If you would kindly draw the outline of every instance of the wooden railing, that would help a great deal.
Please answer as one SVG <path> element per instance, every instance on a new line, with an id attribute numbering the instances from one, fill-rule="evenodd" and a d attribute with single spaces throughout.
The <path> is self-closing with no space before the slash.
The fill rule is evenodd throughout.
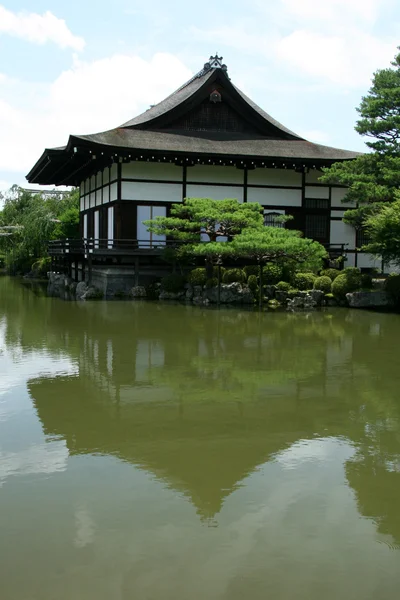
<path id="1" fill-rule="evenodd" d="M 120 253 L 133 253 L 143 251 L 159 251 L 167 247 L 176 246 L 183 243 L 181 241 L 163 240 L 113 239 L 94 238 L 68 239 L 55 240 L 48 242 L 48 251 L 50 255 L 81 254 L 86 255 L 88 254 L 109 252 Z"/>

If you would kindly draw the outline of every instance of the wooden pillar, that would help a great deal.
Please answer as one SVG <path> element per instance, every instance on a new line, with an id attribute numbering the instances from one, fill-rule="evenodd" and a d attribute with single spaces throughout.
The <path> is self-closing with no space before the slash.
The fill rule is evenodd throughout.
<path id="1" fill-rule="evenodd" d="M 139 284 L 139 256 L 137 256 L 136 255 L 134 264 L 135 268 L 135 276 L 134 278 L 136 288 Z"/>

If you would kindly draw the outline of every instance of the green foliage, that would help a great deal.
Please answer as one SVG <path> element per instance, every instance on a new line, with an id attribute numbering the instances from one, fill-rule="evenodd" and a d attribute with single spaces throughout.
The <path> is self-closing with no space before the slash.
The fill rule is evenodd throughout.
<path id="1" fill-rule="evenodd" d="M 313 289 L 314 283 L 317 277 L 312 273 L 305 272 L 307 273 L 296 273 L 293 278 L 293 285 L 298 289 L 303 291 L 305 290 L 309 290 Z"/>
<path id="2" fill-rule="evenodd" d="M 347 293 L 350 293 L 359 290 L 361 287 L 361 274 L 358 268 L 349 267 L 342 272 L 342 274 L 337 277 L 332 284 L 332 292 L 335 297 L 339 299 L 344 300 Z"/>
<path id="3" fill-rule="evenodd" d="M 366 227 L 370 242 L 365 246 L 365 250 L 375 256 L 380 257 L 386 263 L 392 262 L 400 266 L 400 195 L 397 194 L 398 199 L 394 202 L 381 208 L 379 212 L 369 217 L 366 221 Z"/>
<path id="4" fill-rule="evenodd" d="M 257 276 L 253 274 L 248 276 L 247 285 L 254 295 L 256 295 L 258 291 L 258 283 Z"/>
<path id="5" fill-rule="evenodd" d="M 184 286 L 186 282 L 186 278 L 178 273 L 173 273 L 161 279 L 161 288 L 166 292 L 173 293 L 177 293 L 183 290 Z"/>
<path id="6" fill-rule="evenodd" d="M 336 277 L 340 275 L 343 272 L 339 270 L 332 268 L 327 268 L 329 269 L 325 269 L 320 272 L 320 275 L 325 277 L 325 276 L 330 278 L 332 282 L 336 279 Z"/>
<path id="7" fill-rule="evenodd" d="M 244 267 L 243 270 L 245 273 L 247 278 L 248 278 L 252 275 L 255 275 L 257 278 L 259 274 L 259 266 L 257 265 L 248 265 Z"/>
<path id="8" fill-rule="evenodd" d="M 63 232 L 68 233 L 68 237 L 72 237 L 77 234 L 77 223 L 79 219 L 79 193 L 77 189 L 65 194 L 55 193 L 34 193 L 14 185 L 4 196 L 4 206 L 0 214 L 0 250 L 7 256 L 6 265 L 10 272 L 28 272 L 34 261 L 47 255 L 47 242 Z"/>
<path id="9" fill-rule="evenodd" d="M 400 274 L 391 273 L 388 277 L 385 283 L 385 289 L 392 298 L 397 305 L 400 305 Z"/>
<path id="10" fill-rule="evenodd" d="M 217 277 L 213 277 L 206 280 L 205 287 L 208 289 L 219 286 L 218 285 L 218 279 Z"/>
<path id="11" fill-rule="evenodd" d="M 276 263 L 268 263 L 263 269 L 263 282 L 268 284 L 273 285 L 284 279 L 283 274 L 283 265 Z"/>
<path id="12" fill-rule="evenodd" d="M 385 288 L 386 292 L 390 295 L 396 304 L 399 305 L 400 303 L 400 274 L 391 273 L 388 277 L 385 283 Z"/>
<path id="13" fill-rule="evenodd" d="M 232 249 L 233 254 L 238 257 L 247 257 L 262 263 L 275 262 L 273 263 L 285 264 L 292 263 L 296 265 L 302 264 L 303 268 L 312 270 L 321 268 L 323 260 L 327 255 L 326 251 L 322 245 L 317 242 L 302 237 L 301 232 L 281 228 L 267 227 L 261 229 L 246 229 L 240 234 L 235 237 L 230 245 Z"/>
<path id="14" fill-rule="evenodd" d="M 245 272 L 241 269 L 237 268 L 232 268 L 234 269 L 227 269 L 224 273 L 222 279 L 223 283 L 229 284 L 230 283 L 238 282 L 242 283 L 246 281 L 246 276 Z"/>
<path id="15" fill-rule="evenodd" d="M 205 198 L 188 198 L 182 203 L 171 205 L 171 217 L 157 217 L 152 220 L 144 221 L 145 226 L 152 232 L 158 235 L 165 235 L 175 239 L 195 243 L 200 241 L 200 235 L 207 235 L 210 242 L 216 242 L 218 237 L 223 236 L 230 238 L 238 234 L 246 227 L 256 228 L 263 226 L 262 207 L 256 203 L 240 203 L 235 199 L 216 200 Z"/>
<path id="16" fill-rule="evenodd" d="M 74 206 L 66 209 L 59 217 L 59 223 L 57 223 L 54 229 L 52 236 L 53 239 L 61 239 L 66 238 L 73 239 L 77 239 L 80 237 L 79 226 L 80 215 L 78 206 Z"/>
<path id="17" fill-rule="evenodd" d="M 394 201 L 396 197 L 396 191 L 400 186 L 400 54 L 397 54 L 390 68 L 378 70 L 373 76 L 371 88 L 366 96 L 362 98 L 358 111 L 361 116 L 356 125 L 356 129 L 360 135 L 365 136 L 371 140 L 366 142 L 372 152 L 358 156 L 355 160 L 336 163 L 331 168 L 325 169 L 321 181 L 327 183 L 334 183 L 348 186 L 348 191 L 344 200 L 364 204 L 388 202 Z M 365 216 L 362 210 L 356 209 L 345 217 L 363 225 Z"/>
<path id="18" fill-rule="evenodd" d="M 46 256 L 39 259 L 32 264 L 31 270 L 37 278 L 43 278 L 47 276 L 47 272 L 50 270 L 51 264 L 51 258 L 47 256 Z"/>
<path id="19" fill-rule="evenodd" d="M 187 278 L 189 283 L 193 285 L 200 285 L 202 286 L 206 284 L 207 278 L 207 273 L 205 268 L 201 267 L 193 269 L 188 275 Z"/>
<path id="20" fill-rule="evenodd" d="M 331 293 L 332 285 L 332 280 L 327 276 L 319 276 L 321 277 L 317 277 L 314 281 L 314 289 L 323 291 L 326 295 L 327 294 Z"/>
<path id="21" fill-rule="evenodd" d="M 284 292 L 290 292 L 288 291 L 292 288 L 291 287 L 290 283 L 283 281 L 281 281 L 276 284 L 276 290 Z"/>

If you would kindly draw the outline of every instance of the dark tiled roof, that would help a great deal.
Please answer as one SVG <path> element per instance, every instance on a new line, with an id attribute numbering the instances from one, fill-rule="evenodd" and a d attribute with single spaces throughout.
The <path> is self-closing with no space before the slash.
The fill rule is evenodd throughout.
<path id="1" fill-rule="evenodd" d="M 96 134 L 71 136 L 66 147 L 45 150 L 26 178 L 32 183 L 74 184 L 96 166 L 92 159 L 102 154 L 110 156 L 117 151 L 138 155 L 155 153 L 159 157 L 164 153 L 170 155 L 186 155 L 222 158 L 228 157 L 232 160 L 243 158 L 263 160 L 284 159 L 315 161 L 321 165 L 355 158 L 359 153 L 312 143 L 297 135 L 274 119 L 232 84 L 223 65 L 218 68 L 212 67 L 222 61 L 217 57 L 211 57 L 212 61 L 180 88 L 161 102 L 117 128 Z M 227 126 L 225 131 L 216 131 L 217 127 L 206 118 L 206 126 L 191 123 L 177 130 L 177 124 L 209 101 L 209 96 L 215 85 L 222 93 L 223 101 L 247 126 L 243 128 Z M 80 152 L 80 148 L 86 149 L 86 157 Z M 243 134 L 236 131 L 248 131 Z"/>
<path id="2" fill-rule="evenodd" d="M 260 158 L 299 158 L 321 160 L 342 160 L 355 158 L 358 153 L 313 143 L 302 139 L 295 140 L 275 139 L 269 139 L 262 137 L 248 137 L 239 134 L 231 135 L 218 134 L 212 135 L 208 132 L 203 134 L 191 131 L 192 135 L 168 131 L 154 131 L 118 128 L 98 134 L 82 136 L 74 136 L 74 139 L 100 145 L 126 149 L 149 151 L 186 153 L 210 155 L 241 156 Z"/>

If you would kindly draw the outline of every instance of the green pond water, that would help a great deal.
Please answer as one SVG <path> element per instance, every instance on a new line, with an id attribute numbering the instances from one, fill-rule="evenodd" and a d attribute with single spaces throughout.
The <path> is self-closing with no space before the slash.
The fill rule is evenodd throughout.
<path id="1" fill-rule="evenodd" d="M 310 314 L 262 313 L 232 309 L 211 310 L 195 307 L 136 302 L 74 303 L 48 298 L 6 277 L 0 279 L 0 600 L 341 600 L 396 599 L 400 591 L 400 315 L 338 310 Z"/>

